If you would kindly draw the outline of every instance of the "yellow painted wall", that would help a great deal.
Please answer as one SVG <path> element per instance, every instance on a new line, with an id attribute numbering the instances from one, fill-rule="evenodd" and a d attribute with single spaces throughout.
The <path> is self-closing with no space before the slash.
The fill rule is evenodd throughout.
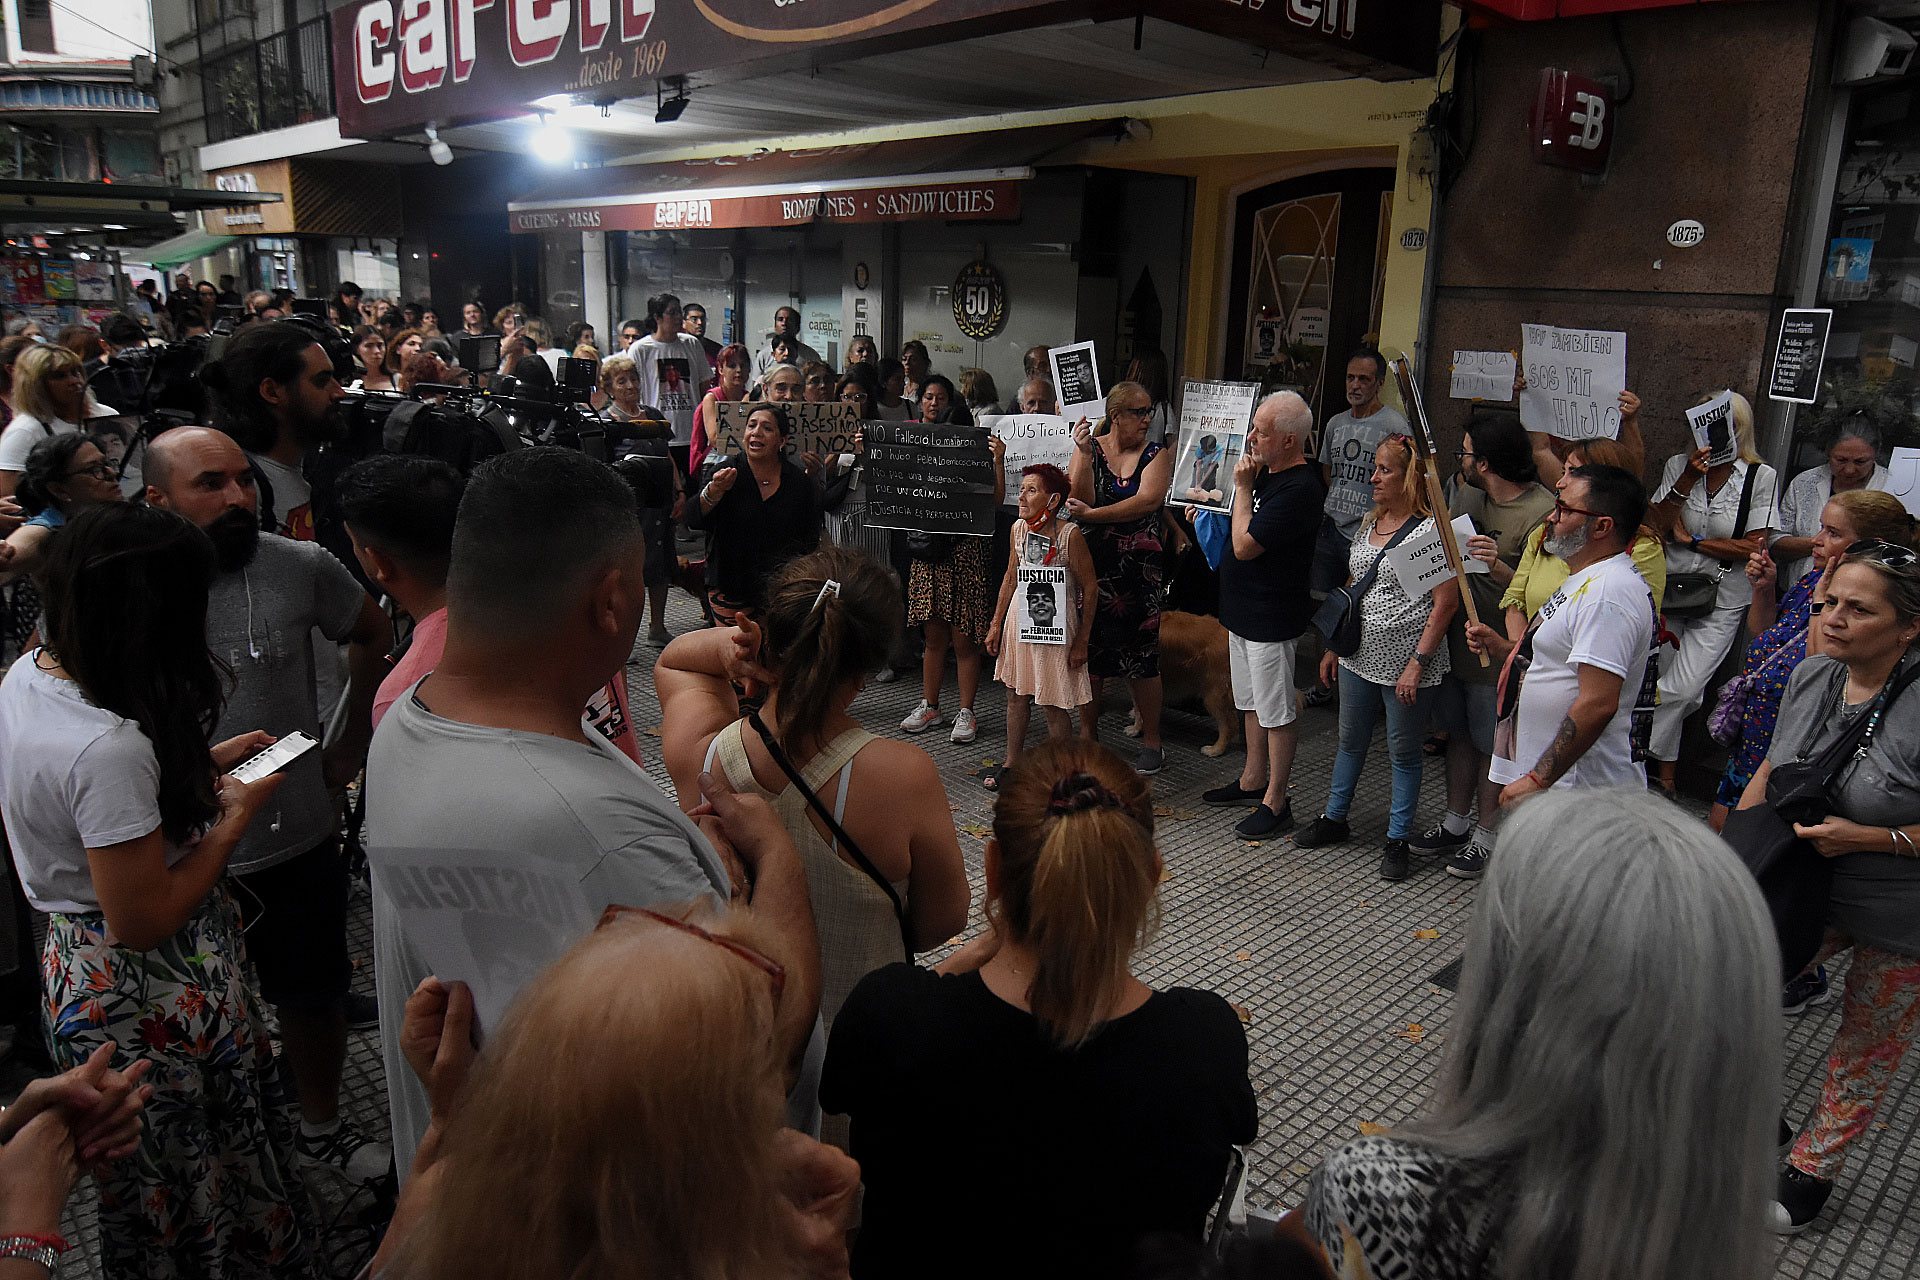
<path id="1" fill-rule="evenodd" d="M 1385 84 L 1357 79 L 1120 104 L 1115 110 L 1151 123 L 1151 138 L 1090 146 L 1082 159 L 1087 164 L 1183 175 L 1196 181 L 1183 364 L 1186 377 L 1218 377 L 1230 321 L 1221 316 L 1230 287 L 1234 200 L 1243 191 L 1317 169 L 1391 164 L 1397 168 L 1380 337 L 1384 351 L 1414 350 L 1427 252 L 1399 247 L 1404 231 L 1429 228 L 1432 192 L 1427 181 L 1407 173 L 1408 141 L 1437 92 L 1434 80 Z"/>

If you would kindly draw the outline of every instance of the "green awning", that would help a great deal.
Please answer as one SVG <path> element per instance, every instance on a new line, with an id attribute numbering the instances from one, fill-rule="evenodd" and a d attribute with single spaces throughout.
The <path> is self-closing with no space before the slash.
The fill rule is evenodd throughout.
<path id="1" fill-rule="evenodd" d="M 207 256 L 236 241 L 242 237 L 212 234 L 201 230 L 190 230 L 148 247 L 125 250 L 122 255 L 122 261 L 147 265 L 160 270 L 170 269 Z"/>

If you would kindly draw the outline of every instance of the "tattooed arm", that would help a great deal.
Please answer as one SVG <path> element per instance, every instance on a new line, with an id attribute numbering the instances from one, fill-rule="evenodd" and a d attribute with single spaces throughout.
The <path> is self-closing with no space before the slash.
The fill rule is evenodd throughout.
<path id="1" fill-rule="evenodd" d="M 1529 773 L 1504 787 L 1500 800 L 1502 807 L 1507 807 L 1528 795 L 1548 788 L 1568 771 L 1593 744 L 1618 710 L 1624 684 L 1622 677 L 1597 666 L 1582 664 L 1578 669 L 1578 692 L 1554 738 Z"/>

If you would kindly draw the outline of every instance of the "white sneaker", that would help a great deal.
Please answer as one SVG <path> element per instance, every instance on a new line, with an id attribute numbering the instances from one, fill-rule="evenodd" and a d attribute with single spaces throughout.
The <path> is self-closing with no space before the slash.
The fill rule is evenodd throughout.
<path id="1" fill-rule="evenodd" d="M 950 741 L 956 743 L 968 743 L 974 741 L 976 734 L 975 714 L 971 709 L 963 708 L 956 713 L 950 735 Z"/>
<path id="2" fill-rule="evenodd" d="M 901 721 L 900 728 L 909 733 L 918 734 L 944 722 L 944 716 L 937 708 L 922 700 L 917 708 Z"/>

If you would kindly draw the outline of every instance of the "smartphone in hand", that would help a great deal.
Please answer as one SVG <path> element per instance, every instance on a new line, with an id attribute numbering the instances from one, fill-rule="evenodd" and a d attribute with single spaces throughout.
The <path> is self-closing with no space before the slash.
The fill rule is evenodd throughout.
<path id="1" fill-rule="evenodd" d="M 301 731 L 293 731 L 281 737 L 273 744 L 228 771 L 239 782 L 250 784 L 281 770 L 294 761 L 320 745 L 316 739 Z"/>

